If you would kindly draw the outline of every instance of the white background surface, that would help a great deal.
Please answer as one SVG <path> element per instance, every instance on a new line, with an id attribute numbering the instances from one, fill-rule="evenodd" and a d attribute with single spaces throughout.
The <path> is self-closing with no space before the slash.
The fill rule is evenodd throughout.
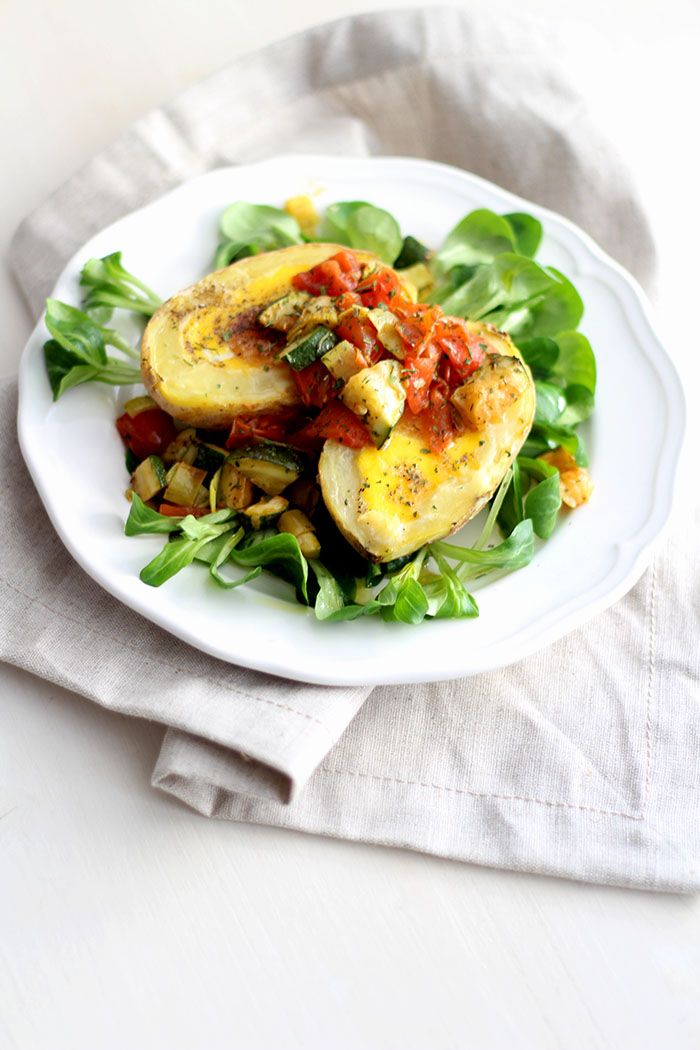
<path id="1" fill-rule="evenodd" d="M 207 822 L 148 785 L 162 731 L 108 712 L 5 666 L 0 669 L 0 1047 L 33 1050 L 241 1048 L 402 1048 L 489 1048 L 683 1050 L 700 1047 L 700 900 L 587 886 L 469 867 L 415 854 L 332 841 L 275 829 Z M 302 9 L 273 0 L 262 6 L 228 0 L 122 0 L 118 6 L 78 0 L 0 0 L 3 154 L 0 235 L 3 253 L 17 221 L 89 157 L 144 111 L 246 51 L 322 20 L 367 8 L 349 0 L 307 0 Z M 571 74 L 597 119 L 629 160 L 652 219 L 660 250 L 658 329 L 689 380 L 698 337 L 688 333 L 688 312 L 696 303 L 697 194 L 700 9 L 693 0 L 587 0 L 528 0 L 527 9 L 538 17 L 556 19 L 568 44 Z M 12 374 L 32 324 L 5 268 L 1 276 L 0 371 Z M 605 61 L 592 48 L 603 32 L 608 41 Z M 515 0 L 502 0 L 501 8 L 523 11 Z M 698 430 L 691 404 L 691 441 Z"/>

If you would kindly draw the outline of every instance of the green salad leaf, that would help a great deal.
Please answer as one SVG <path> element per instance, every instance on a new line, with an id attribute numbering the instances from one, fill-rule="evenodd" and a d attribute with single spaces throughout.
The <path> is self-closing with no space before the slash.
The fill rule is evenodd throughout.
<path id="1" fill-rule="evenodd" d="M 304 240 L 297 219 L 284 210 L 268 205 L 237 201 L 227 207 L 221 216 L 219 228 L 220 242 L 213 262 L 216 269 L 222 268 L 242 258 L 300 243 Z"/>
<path id="2" fill-rule="evenodd" d="M 543 230 L 541 222 L 527 213 L 516 212 L 514 213 L 506 213 L 503 217 L 509 224 L 513 233 L 515 251 L 520 254 L 532 257 L 536 255 L 542 239 Z"/>
<path id="3" fill-rule="evenodd" d="M 44 357 L 54 401 L 70 388 L 87 382 L 96 381 L 112 385 L 129 385 L 141 380 L 140 368 L 117 358 L 109 357 L 105 347 L 114 346 L 133 359 L 138 357 L 138 353 L 119 332 L 101 326 L 83 311 L 49 297 L 45 318 L 46 325 L 53 338 L 44 343 Z"/>
<path id="4" fill-rule="evenodd" d="M 105 310 L 110 314 L 114 308 L 121 308 L 139 313 L 149 317 L 162 305 L 162 299 L 144 283 L 125 268 L 122 262 L 122 253 L 118 251 L 101 258 L 91 258 L 84 264 L 80 278 L 80 284 L 85 290 L 83 294 L 83 305 L 87 313 Z"/>
<path id="5" fill-rule="evenodd" d="M 387 211 L 362 201 L 350 201 L 332 204 L 327 208 L 319 229 L 319 239 L 373 252 L 391 266 L 402 251 L 404 243 L 399 225 L 395 218 Z"/>

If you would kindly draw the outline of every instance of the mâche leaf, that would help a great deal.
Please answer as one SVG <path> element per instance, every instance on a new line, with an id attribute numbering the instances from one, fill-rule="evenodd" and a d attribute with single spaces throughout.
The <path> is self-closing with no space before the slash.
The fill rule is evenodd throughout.
<path id="1" fill-rule="evenodd" d="M 272 206 L 241 201 L 236 201 L 227 207 L 220 219 L 220 242 L 214 261 L 215 268 L 221 268 L 235 261 L 249 256 L 303 242 L 301 230 L 297 219 L 284 210 Z"/>
<path id="2" fill-rule="evenodd" d="M 403 248 L 403 239 L 399 225 L 395 218 L 387 211 L 362 201 L 337 202 L 328 207 L 321 225 L 319 235 L 321 240 L 330 241 L 373 252 L 388 264 L 392 265 Z"/>
<path id="3" fill-rule="evenodd" d="M 532 522 L 527 518 L 518 524 L 504 541 L 495 547 L 482 550 L 471 548 L 465 548 L 442 541 L 438 541 L 429 545 L 429 551 L 463 563 L 466 567 L 458 574 L 461 581 L 480 575 L 485 571 L 521 568 L 531 562 L 534 552 L 534 544 Z"/>
<path id="4" fill-rule="evenodd" d="M 535 419 L 536 423 L 554 424 L 559 420 L 567 406 L 567 400 L 562 389 L 554 384 L 538 379 L 535 383 L 536 397 L 536 412 Z"/>
<path id="5" fill-rule="evenodd" d="M 530 519 L 535 533 L 542 539 L 548 539 L 554 529 L 561 504 L 561 499 L 558 470 L 555 473 L 532 488 L 525 497 L 524 506 L 526 519 Z"/>
<path id="6" fill-rule="evenodd" d="M 244 567 L 264 567 L 270 572 L 294 586 L 301 604 L 309 604 L 307 584 L 308 574 L 308 563 L 302 554 L 296 537 L 288 533 L 276 533 L 264 537 L 248 546 L 233 549 L 230 556 L 233 561 Z"/>
<path id="7" fill-rule="evenodd" d="M 314 606 L 315 617 L 320 620 L 326 620 L 345 608 L 345 597 L 342 589 L 333 574 L 317 559 L 309 559 L 308 562 L 315 576 L 318 586 L 318 592 Z"/>
<path id="8" fill-rule="evenodd" d="M 518 327 L 513 319 L 522 315 L 524 310 L 529 316 L 535 304 L 542 301 L 546 293 L 551 294 L 559 280 L 553 273 L 529 258 L 510 252 L 505 252 L 495 256 L 490 263 L 479 265 L 470 279 L 439 304 L 446 313 L 464 317 L 473 320 L 486 319 L 507 332 Z"/>
<path id="9" fill-rule="evenodd" d="M 589 391 L 591 395 L 595 395 L 596 383 L 596 363 L 594 354 L 587 338 L 579 332 L 571 330 L 560 331 L 556 338 L 559 349 L 559 353 L 556 361 L 552 368 L 552 374 L 560 379 L 565 386 L 582 386 Z"/>
<path id="10" fill-rule="evenodd" d="M 525 361 L 531 369 L 535 378 L 545 379 L 550 377 L 559 357 L 559 345 L 557 341 L 550 337 L 543 336 L 530 339 L 517 339 L 517 345 Z"/>
<path id="11" fill-rule="evenodd" d="M 484 262 L 492 262 L 499 253 L 513 252 L 516 248 L 516 239 L 513 228 L 506 219 L 487 209 L 477 209 L 465 216 L 448 234 L 441 249 L 433 258 L 433 269 L 438 277 L 446 273 L 458 265 L 471 267 Z"/>
<path id="12" fill-rule="evenodd" d="M 514 213 L 508 213 L 503 216 L 513 230 L 515 250 L 520 254 L 531 257 L 535 256 L 540 245 L 543 232 L 542 223 L 527 213 L 518 212 Z"/>
<path id="13" fill-rule="evenodd" d="M 124 267 L 122 263 L 122 253 L 118 251 L 101 258 L 88 259 L 81 272 L 80 283 L 85 290 L 83 294 L 83 306 L 87 312 L 106 309 L 110 313 L 115 308 L 123 308 L 150 317 L 162 304 L 162 299 L 142 281 Z"/>

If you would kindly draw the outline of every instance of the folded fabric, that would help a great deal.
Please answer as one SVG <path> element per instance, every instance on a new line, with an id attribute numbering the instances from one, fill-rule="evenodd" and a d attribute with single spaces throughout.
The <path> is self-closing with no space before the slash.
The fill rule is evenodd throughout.
<path id="1" fill-rule="evenodd" d="M 88 579 L 63 550 L 34 493 L 11 433 L 14 387 L 8 383 L 0 392 L 0 419 L 8 452 L 0 468 L 6 496 L 0 517 L 10 547 L 2 571 L 2 657 L 117 710 L 160 720 L 168 729 L 153 781 L 208 816 L 273 824 L 371 842 L 404 846 L 472 862 L 646 888 L 690 890 L 700 886 L 698 827 L 698 642 L 697 559 L 684 530 L 627 598 L 585 628 L 512 668 L 476 678 L 413 686 L 333 689 L 282 681 L 221 663 L 195 651 L 115 602 Z M 217 166 L 284 152 L 388 153 L 423 156 L 462 166 L 572 217 L 649 286 L 655 260 L 649 230 L 622 164 L 586 120 L 585 107 L 560 74 L 551 57 L 561 52 L 538 23 L 435 9 L 368 14 L 314 29 L 243 58 L 144 118 L 91 162 L 20 227 L 12 247 L 12 265 L 32 309 L 38 312 L 63 263 L 95 230 L 186 178 Z M 32 539 L 17 523 L 31 513 Z"/>

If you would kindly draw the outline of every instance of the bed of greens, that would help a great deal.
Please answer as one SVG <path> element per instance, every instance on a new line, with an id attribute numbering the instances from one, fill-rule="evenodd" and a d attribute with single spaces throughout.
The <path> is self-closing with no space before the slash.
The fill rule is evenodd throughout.
<path id="1" fill-rule="evenodd" d="M 474 617 L 479 611 L 468 584 L 479 576 L 522 568 L 532 560 L 536 538 L 547 541 L 556 527 L 562 500 L 555 450 L 562 450 L 582 468 L 588 462 L 579 426 L 593 411 L 596 380 L 595 356 L 587 339 L 578 329 L 584 310 L 579 294 L 563 273 L 535 261 L 543 232 L 540 222 L 526 213 L 497 214 L 484 208 L 470 212 L 450 232 L 436 251 L 402 230 L 391 213 L 363 201 L 344 201 L 327 206 L 322 217 L 307 219 L 299 207 L 284 209 L 237 200 L 221 216 L 218 246 L 212 245 L 212 268 L 217 269 L 254 255 L 305 242 L 326 241 L 375 253 L 384 263 L 410 275 L 420 268 L 422 301 L 439 304 L 446 314 L 489 323 L 510 335 L 531 370 L 536 388 L 536 416 L 527 440 L 484 514 L 484 525 L 471 547 L 439 540 L 398 561 L 378 564 L 366 560 L 344 540 L 320 507 L 317 529 L 321 540 L 321 556 L 307 558 L 294 535 L 263 527 L 252 528 L 248 517 L 225 507 L 200 516 L 163 514 L 133 492 L 125 530 L 128 536 L 158 533 L 168 538 L 161 552 L 141 570 L 143 584 L 158 587 L 195 560 L 206 566 L 213 585 L 232 590 L 267 571 L 287 582 L 298 603 L 311 607 L 319 620 L 346 620 L 374 614 L 385 620 L 416 624 L 427 618 Z M 86 262 L 81 273 L 82 302 L 80 308 L 49 298 L 45 319 L 50 337 L 43 347 L 54 400 L 79 383 L 94 382 L 125 386 L 141 383 L 140 354 L 111 322 L 115 308 L 149 318 L 163 301 L 146 285 L 127 270 L 119 252 Z M 126 454 L 129 474 L 139 465 L 132 452 Z"/>

